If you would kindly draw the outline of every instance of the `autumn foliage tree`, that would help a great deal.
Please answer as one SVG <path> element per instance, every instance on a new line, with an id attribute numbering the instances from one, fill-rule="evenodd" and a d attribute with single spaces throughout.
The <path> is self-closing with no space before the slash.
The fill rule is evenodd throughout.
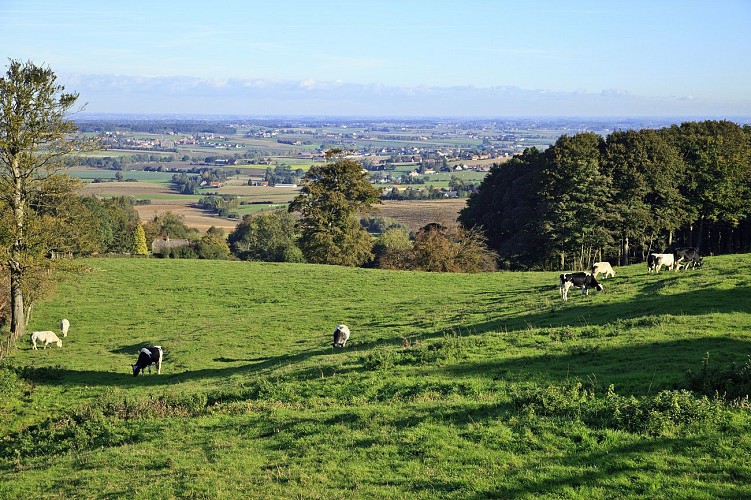
<path id="1" fill-rule="evenodd" d="M 135 255 L 148 255 L 148 247 L 146 241 L 145 233 L 142 225 L 138 224 L 135 228 L 133 238 L 134 238 L 133 253 Z"/>

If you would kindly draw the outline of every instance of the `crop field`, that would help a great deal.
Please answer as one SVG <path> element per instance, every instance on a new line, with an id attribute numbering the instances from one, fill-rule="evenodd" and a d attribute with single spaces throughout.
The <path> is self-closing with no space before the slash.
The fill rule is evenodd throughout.
<path id="1" fill-rule="evenodd" d="M 221 187 L 208 189 L 201 195 L 182 195 L 173 191 L 169 183 L 173 173 L 161 172 L 125 171 L 125 178 L 136 178 L 138 182 L 87 182 L 81 194 L 104 196 L 127 196 L 142 200 L 149 200 L 150 204 L 136 206 L 142 221 L 146 222 L 168 211 L 182 217 L 183 222 L 204 232 L 212 226 L 224 229 L 227 234 L 234 229 L 239 221 L 215 216 L 197 207 L 198 200 L 209 193 L 235 195 L 243 204 L 237 212 L 241 215 L 263 211 L 284 209 L 299 191 L 295 188 L 252 186 L 247 185 L 248 175 L 235 176 Z M 459 211 L 467 204 L 465 199 L 386 201 L 376 207 L 383 216 L 391 217 L 415 231 L 429 222 L 448 224 L 455 223 Z M 94 178 L 113 179 L 115 171 L 78 167 L 67 172 L 71 175 L 89 181 Z M 458 172 L 469 181 L 478 178 L 483 174 L 476 172 Z M 447 179 L 439 180 L 436 173 L 436 181 L 430 184 L 438 186 L 448 183 Z"/>
<path id="2" fill-rule="evenodd" d="M 406 226 L 413 232 L 430 223 L 436 222 L 448 226 L 455 224 L 460 210 L 467 204 L 465 199 L 452 198 L 454 199 L 422 200 L 384 200 L 382 204 L 376 206 L 380 215 L 391 218 Z"/>
<path id="3" fill-rule="evenodd" d="M 614 268 L 618 276 L 604 280 L 605 291 L 559 299 L 556 272 L 490 273 L 471 275 L 356 269 L 315 265 L 131 258 L 72 260 L 55 297 L 35 307 L 29 330 L 55 329 L 60 318 L 69 318 L 72 327 L 62 346 L 33 351 L 25 340 L 0 371 L 0 498 L 136 497 L 265 498 L 748 498 L 751 494 L 751 409 L 742 392 L 748 391 L 751 343 L 751 255 L 708 257 L 700 270 L 647 274 L 645 264 Z M 162 373 L 133 377 L 130 368 L 141 347 L 156 344 L 166 350 Z M 331 348 L 334 326 L 347 323 L 353 334 L 345 349 Z"/>

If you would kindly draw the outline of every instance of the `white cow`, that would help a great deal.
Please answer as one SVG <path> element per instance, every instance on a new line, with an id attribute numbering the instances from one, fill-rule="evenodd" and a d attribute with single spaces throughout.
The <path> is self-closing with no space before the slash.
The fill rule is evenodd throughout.
<path id="1" fill-rule="evenodd" d="M 46 350 L 47 345 L 51 343 L 55 343 L 58 347 L 62 348 L 62 342 L 53 331 L 35 331 L 31 333 L 31 341 L 33 349 L 37 350 L 37 343 L 44 342 L 44 347 Z"/>
<path id="2" fill-rule="evenodd" d="M 335 328 L 333 335 L 333 348 L 341 347 L 341 348 L 345 347 L 346 343 L 349 339 L 350 335 L 350 331 L 348 327 L 344 324 L 340 324 Z"/>
<path id="3" fill-rule="evenodd" d="M 63 337 L 67 337 L 68 332 L 70 327 L 70 323 L 68 319 L 62 319 L 59 324 L 61 332 Z"/>
<path id="4" fill-rule="evenodd" d="M 599 273 L 603 273 L 605 278 L 610 277 L 614 277 L 615 274 L 610 263 L 608 262 L 595 262 L 592 267 L 592 275 L 597 277 Z"/>
<path id="5" fill-rule="evenodd" d="M 660 269 L 664 266 L 666 269 L 673 270 L 675 263 L 675 259 L 674 254 L 670 253 L 661 254 L 655 253 L 651 253 L 648 258 L 648 271 L 655 271 L 655 273 L 659 273 Z"/>

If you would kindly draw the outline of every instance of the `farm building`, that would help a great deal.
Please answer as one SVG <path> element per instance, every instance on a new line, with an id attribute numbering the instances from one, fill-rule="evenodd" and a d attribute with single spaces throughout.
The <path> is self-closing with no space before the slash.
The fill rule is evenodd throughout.
<path id="1" fill-rule="evenodd" d="M 158 238 L 153 240 L 151 247 L 153 254 L 158 254 L 169 253 L 170 250 L 181 247 L 186 247 L 190 245 L 189 240 L 185 239 L 171 239 L 169 237 L 165 238 Z"/>

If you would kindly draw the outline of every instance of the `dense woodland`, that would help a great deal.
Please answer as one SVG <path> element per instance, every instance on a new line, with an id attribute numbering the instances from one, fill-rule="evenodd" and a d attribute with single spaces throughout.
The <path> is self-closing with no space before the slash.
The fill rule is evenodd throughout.
<path id="1" fill-rule="evenodd" d="M 657 130 L 649 129 L 612 132 L 606 138 L 590 132 L 560 137 L 553 146 L 542 152 L 534 148 L 527 149 L 522 156 L 493 167 L 458 218 L 464 227 L 481 227 L 492 249 L 499 254 L 502 267 L 512 269 L 582 269 L 599 259 L 625 264 L 644 260 L 649 253 L 679 246 L 695 246 L 705 255 L 751 251 L 751 128 L 726 121 L 688 122 Z"/>

